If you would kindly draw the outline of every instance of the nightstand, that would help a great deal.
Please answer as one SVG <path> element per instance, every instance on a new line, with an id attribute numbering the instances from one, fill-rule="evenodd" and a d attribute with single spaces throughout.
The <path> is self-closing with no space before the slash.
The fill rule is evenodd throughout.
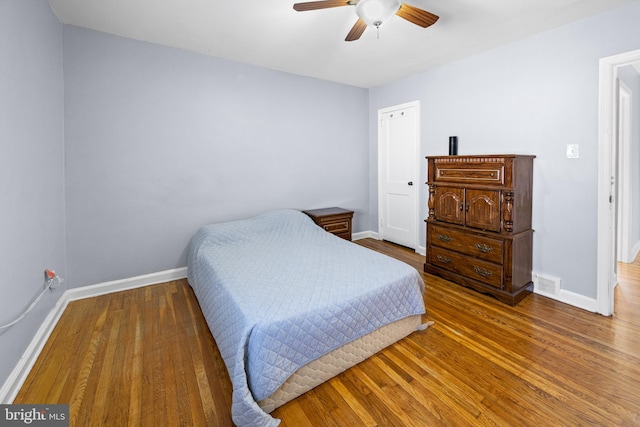
<path id="1" fill-rule="evenodd" d="M 317 209 L 301 211 L 311 217 L 318 226 L 323 227 L 326 231 L 344 239 L 351 241 L 352 235 L 352 219 L 355 212 L 335 207 L 329 208 Z"/>

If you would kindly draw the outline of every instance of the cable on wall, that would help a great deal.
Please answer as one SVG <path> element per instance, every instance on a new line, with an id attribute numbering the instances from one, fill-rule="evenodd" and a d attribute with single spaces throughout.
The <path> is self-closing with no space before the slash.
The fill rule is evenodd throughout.
<path id="1" fill-rule="evenodd" d="M 16 324 L 26 317 L 40 300 L 47 290 L 51 289 L 55 289 L 63 281 L 60 277 L 56 275 L 54 271 L 46 269 L 45 274 L 46 280 L 44 289 L 40 292 L 34 300 L 24 312 L 17 318 L 11 322 L 4 325 L 0 325 L 0 330 L 6 329 Z"/>

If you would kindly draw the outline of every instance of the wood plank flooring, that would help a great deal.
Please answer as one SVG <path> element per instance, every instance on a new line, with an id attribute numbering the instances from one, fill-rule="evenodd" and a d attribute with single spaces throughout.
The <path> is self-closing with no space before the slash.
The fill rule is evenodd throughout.
<path id="1" fill-rule="evenodd" d="M 565 426 L 589 425 L 612 426 L 640 425 L 640 259 L 619 268 L 620 285 L 615 289 L 616 315 L 610 318 L 590 313 L 538 295 L 529 295 L 516 308 L 425 273 L 427 315 L 422 319 L 436 321 L 430 328 L 413 334 L 273 412 L 283 427 L 316 426 Z M 185 279 L 70 303 L 18 395 L 14 403 L 69 403 L 71 426 L 232 426 L 230 415 L 231 389 L 228 375 L 193 294 Z M 422 271 L 423 258 L 410 250 L 384 242 L 368 239 L 356 242 L 404 261 Z"/>

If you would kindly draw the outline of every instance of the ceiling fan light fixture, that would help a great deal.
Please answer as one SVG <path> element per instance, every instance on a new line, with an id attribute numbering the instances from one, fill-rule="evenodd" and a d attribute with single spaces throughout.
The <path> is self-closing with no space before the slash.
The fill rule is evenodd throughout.
<path id="1" fill-rule="evenodd" d="M 359 0 L 356 6 L 356 14 L 369 26 L 378 28 L 398 11 L 401 5 L 399 0 Z"/>

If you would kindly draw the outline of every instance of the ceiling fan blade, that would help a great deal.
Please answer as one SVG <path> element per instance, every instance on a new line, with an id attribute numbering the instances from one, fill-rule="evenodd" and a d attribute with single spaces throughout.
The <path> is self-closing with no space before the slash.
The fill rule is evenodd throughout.
<path id="1" fill-rule="evenodd" d="M 439 18 L 438 16 L 426 11 L 407 4 L 402 3 L 400 8 L 395 14 L 408 21 L 424 28 L 433 25 Z"/>
<path id="2" fill-rule="evenodd" d="M 358 40 L 366 28 L 367 26 L 365 22 L 365 21 L 360 18 L 359 18 L 351 29 L 347 36 L 346 35 L 345 41 L 353 41 Z"/>
<path id="3" fill-rule="evenodd" d="M 322 1 L 317 1 L 298 3 L 294 4 L 293 7 L 296 11 L 306 11 L 337 7 L 350 5 L 350 0 L 320 0 Z"/>

